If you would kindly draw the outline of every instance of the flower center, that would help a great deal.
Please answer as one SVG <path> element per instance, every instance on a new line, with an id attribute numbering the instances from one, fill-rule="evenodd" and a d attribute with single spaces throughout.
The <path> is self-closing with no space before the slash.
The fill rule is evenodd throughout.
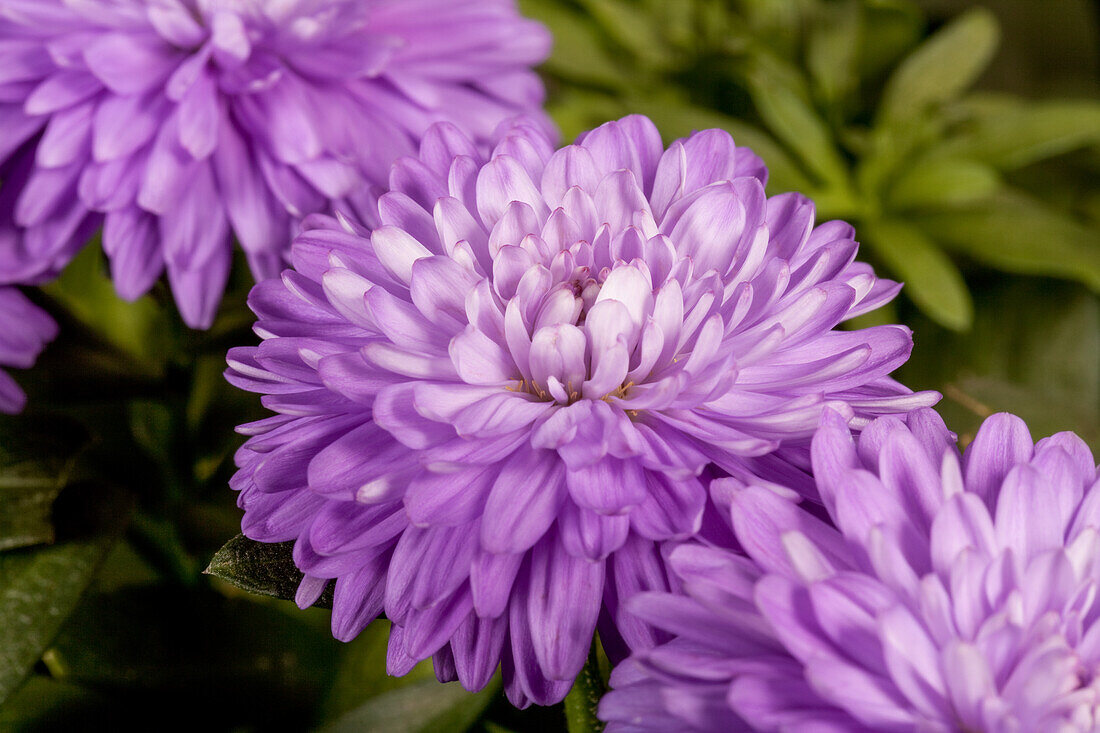
<path id="1" fill-rule="evenodd" d="M 607 400 L 624 397 L 634 384 L 630 370 L 638 366 L 635 352 L 640 339 L 642 325 L 652 304 L 651 284 L 637 269 L 624 264 L 616 268 L 603 268 L 596 274 L 588 266 L 579 266 L 540 293 L 525 292 L 522 282 L 508 307 L 510 314 L 509 345 L 522 377 L 511 390 L 528 393 L 540 400 L 569 405 L 581 400 Z M 530 335 L 530 347 L 520 334 L 518 322 L 521 318 L 525 333 Z"/>

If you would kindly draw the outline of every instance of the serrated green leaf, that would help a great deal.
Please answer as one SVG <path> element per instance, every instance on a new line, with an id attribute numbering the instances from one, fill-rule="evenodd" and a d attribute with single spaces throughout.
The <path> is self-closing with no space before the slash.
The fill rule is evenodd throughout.
<path id="1" fill-rule="evenodd" d="M 1048 275 L 1080 281 L 1095 291 L 1100 292 L 1100 229 L 1080 223 L 1032 198 L 1007 191 L 975 206 L 957 210 L 944 210 L 911 217 L 923 230 L 952 250 L 999 269 L 1033 275 Z"/>
<path id="2" fill-rule="evenodd" d="M 392 733 L 460 733 L 469 729 L 487 707 L 500 687 L 499 678 L 495 678 L 486 688 L 476 693 L 469 693 L 456 682 L 441 684 L 434 680 L 425 680 L 371 697 L 367 702 L 320 729 L 321 733 L 358 733 L 362 731 L 386 731 Z"/>
<path id="3" fill-rule="evenodd" d="M 954 330 L 964 330 L 971 325 L 973 317 L 973 305 L 965 283 L 958 269 L 936 244 L 918 229 L 902 221 L 874 220 L 862 223 L 861 234 L 863 240 L 871 249 L 905 285 L 903 293 L 941 325 Z"/>
<path id="4" fill-rule="evenodd" d="M 1041 101 L 1006 99 L 997 104 L 978 104 L 961 132 L 942 145 L 946 154 L 958 151 L 1003 170 L 1013 170 L 1085 146 L 1100 143 L 1100 102 L 1093 100 L 1059 100 Z"/>
<path id="5" fill-rule="evenodd" d="M 888 81 L 878 113 L 880 121 L 887 124 L 919 114 L 930 105 L 953 99 L 974 83 L 989 64 L 997 45 L 999 33 L 995 15 L 983 8 L 975 8 L 962 14 L 932 36 L 905 59 Z"/>
<path id="6" fill-rule="evenodd" d="M 128 512 L 126 497 L 115 491 L 100 487 L 77 485 L 69 487 L 69 493 L 78 493 L 82 506 L 74 514 L 84 525 L 71 535 L 59 533 L 62 541 L 52 546 L 14 550 L 0 554 L 0 704 L 15 691 L 52 641 L 65 620 L 73 610 L 96 570 L 116 538 L 122 522 Z"/>
<path id="7" fill-rule="evenodd" d="M 926 156 L 910 166 L 894 181 L 887 195 L 887 206 L 892 209 L 912 209 L 956 206 L 973 202 L 988 197 L 997 190 L 1002 182 L 996 170 L 987 164 L 964 158 Z"/>
<path id="8" fill-rule="evenodd" d="M 251 593 L 292 601 L 304 574 L 295 566 L 292 555 L 294 541 L 279 543 L 261 543 L 239 534 L 224 545 L 214 556 L 204 572 Z M 314 605 L 326 608 L 332 607 L 332 588 L 331 583 Z"/>
<path id="9" fill-rule="evenodd" d="M 87 441 L 87 433 L 78 424 L 60 417 L 0 417 L 0 551 L 52 541 L 54 537 L 50 516 L 53 502 L 67 480 L 76 454 Z"/>

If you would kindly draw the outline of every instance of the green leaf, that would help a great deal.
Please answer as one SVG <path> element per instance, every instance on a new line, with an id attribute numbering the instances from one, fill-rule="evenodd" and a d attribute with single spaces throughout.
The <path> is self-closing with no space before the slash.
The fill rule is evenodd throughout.
<path id="1" fill-rule="evenodd" d="M 242 687 L 284 686 L 291 689 L 305 684 L 316 698 L 323 692 L 318 679 L 329 675 L 337 647 L 326 632 L 307 625 L 302 611 L 287 613 L 269 602 L 256 602 L 250 598 L 226 598 L 208 589 L 182 590 L 173 586 L 151 585 L 121 588 L 113 592 L 90 595 L 71 616 L 51 648 L 48 665 L 58 680 L 104 687 L 134 687 L 147 690 L 177 687 L 209 687 L 214 678 Z M 131 632 L 137 627 L 143 628 L 140 636 Z"/>
<path id="2" fill-rule="evenodd" d="M 85 247 L 64 270 L 58 279 L 43 288 L 47 294 L 62 305 L 77 319 L 107 343 L 131 357 L 129 367 L 135 371 L 159 374 L 168 355 L 173 353 L 170 347 L 175 325 L 149 295 L 132 302 L 123 301 L 117 294 L 109 276 L 101 247 L 94 243 Z"/>
<path id="3" fill-rule="evenodd" d="M 239 534 L 224 545 L 214 556 L 204 572 L 251 593 L 287 600 L 293 600 L 303 575 L 296 567 L 292 557 L 293 541 L 278 543 L 261 543 Z M 331 584 L 314 605 L 330 609 L 332 605 L 332 588 Z"/>
<path id="4" fill-rule="evenodd" d="M 996 191 L 1002 182 L 992 166 L 971 159 L 927 156 L 909 166 L 894 182 L 887 196 L 887 205 L 893 209 L 935 208 L 964 204 L 988 197 Z"/>
<path id="5" fill-rule="evenodd" d="M 910 0 L 871 0 L 862 2 L 862 9 L 864 30 L 860 37 L 856 69 L 863 79 L 876 79 L 887 69 L 892 66 L 921 39 L 925 21 L 919 9 Z"/>
<path id="6" fill-rule="evenodd" d="M 430 661 L 422 661 L 403 677 L 389 676 L 386 671 L 389 635 L 391 626 L 388 620 L 380 618 L 373 621 L 355 638 L 342 648 L 334 681 L 322 708 L 321 721 L 331 722 L 360 707 L 373 696 L 418 682 L 435 679 Z"/>
<path id="7" fill-rule="evenodd" d="M 87 433 L 77 423 L 58 417 L 44 418 L 28 417 L 0 419 L 0 551 L 34 544 L 53 542 L 54 534 L 50 519 L 53 502 L 67 480 L 77 452 L 88 441 Z"/>
<path id="8" fill-rule="evenodd" d="M 489 705 L 500 686 L 499 678 L 495 678 L 485 689 L 471 695 L 456 682 L 441 684 L 434 680 L 424 680 L 371 697 L 367 702 L 320 729 L 321 733 L 358 733 L 362 731 L 386 731 L 390 733 L 460 733 L 469 729 Z"/>
<path id="9" fill-rule="evenodd" d="M 793 70 L 788 70 L 770 60 L 757 58 L 746 71 L 746 81 L 757 109 L 771 131 L 792 150 L 798 154 L 804 166 L 830 185 L 847 186 L 847 167 L 841 158 L 830 130 L 810 103 L 803 82 Z"/>
<path id="10" fill-rule="evenodd" d="M 806 64 L 819 95 L 828 104 L 835 104 L 854 90 L 859 81 L 855 66 L 862 28 L 862 18 L 860 4 L 854 0 L 843 0 L 839 2 L 821 5 L 809 32 L 807 43 Z"/>
<path id="11" fill-rule="evenodd" d="M 493 679 L 486 689 L 474 695 L 464 691 L 456 684 L 440 685 L 435 677 L 431 660 L 422 661 L 403 677 L 390 677 L 386 671 L 388 642 L 391 626 L 386 619 L 376 619 L 344 648 L 330 693 L 323 707 L 323 731 L 365 730 L 406 731 L 461 731 L 469 728 L 487 706 L 500 687 L 499 677 Z M 433 700 L 431 706 L 421 708 L 411 704 L 418 695 L 423 700 Z"/>
<path id="12" fill-rule="evenodd" d="M 640 61 L 652 66 L 662 66 L 669 62 L 668 55 L 652 16 L 638 12 L 637 4 L 623 0 L 579 0 L 580 3 L 599 24 L 603 32 L 620 46 L 629 51 Z"/>
<path id="13" fill-rule="evenodd" d="M 586 664 L 574 683 L 564 702 L 568 733 L 598 733 L 604 729 L 604 725 L 599 719 L 597 714 L 599 702 L 606 690 L 605 684 L 600 672 L 598 645 L 594 639 Z"/>
<path id="14" fill-rule="evenodd" d="M 213 710 L 226 711 L 220 725 L 232 729 L 235 716 L 243 716 L 257 724 L 245 728 L 305 730 L 332 676 L 339 646 L 330 636 L 326 623 L 315 625 L 313 616 L 327 617 L 323 611 L 298 611 L 269 601 L 250 598 L 226 598 L 209 589 L 182 590 L 175 586 L 153 585 L 126 588 L 88 596 L 72 614 L 45 658 L 47 668 L 59 680 L 103 691 L 116 699 L 122 694 L 171 698 L 177 705 L 190 700 L 202 701 L 201 710 L 177 710 L 171 728 L 191 730 Z"/>
<path id="15" fill-rule="evenodd" d="M 915 114 L 911 118 L 888 125 L 879 125 L 873 128 L 867 137 L 866 149 L 856 165 L 856 178 L 860 190 L 873 202 L 884 198 L 893 180 L 907 172 L 913 156 L 939 139 L 947 122 L 941 115 Z"/>
<path id="16" fill-rule="evenodd" d="M 914 216 L 912 220 L 935 239 L 951 249 L 974 259 L 1005 271 L 1036 275 L 1049 275 L 1079 281 L 1100 293 L 1100 228 L 1083 224 L 1029 197 L 1011 192 L 1006 192 L 980 204 L 960 210 L 946 210 Z"/>
<path id="17" fill-rule="evenodd" d="M 1010 99 L 999 99 L 971 104 L 972 115 L 961 132 L 943 145 L 947 153 L 958 151 L 1003 170 L 1012 170 L 1089 145 L 1100 143 L 1100 102 L 1093 100 L 1060 100 L 1042 101 Z"/>
<path id="18" fill-rule="evenodd" d="M 41 656 L 76 605 L 98 566 L 112 545 L 128 512 L 126 496 L 109 489 L 81 484 L 70 486 L 65 495 L 77 494 L 84 506 L 72 512 L 84 525 L 69 535 L 59 526 L 59 537 L 64 540 L 53 546 L 15 550 L 0 554 L 0 704 L 17 689 L 31 668 Z"/>
<path id="19" fill-rule="evenodd" d="M 865 242 L 896 276 L 906 284 L 902 292 L 942 326 L 955 330 L 966 330 L 973 320 L 973 307 L 970 296 L 960 272 L 946 255 L 920 230 L 904 222 L 887 220 L 871 220 L 863 223 L 861 231 Z"/>
<path id="20" fill-rule="evenodd" d="M 888 80 L 878 112 L 880 120 L 887 123 L 908 118 L 925 110 L 928 106 L 953 99 L 974 83 L 988 65 L 996 49 L 999 34 L 997 21 L 991 12 L 983 8 L 975 8 L 959 16 L 911 53 Z"/>
<path id="21" fill-rule="evenodd" d="M 605 48 L 602 31 L 588 18 L 558 3 L 521 0 L 520 7 L 523 14 L 545 24 L 552 33 L 554 41 L 552 55 L 542 67 L 547 71 L 568 79 L 600 85 L 613 90 L 622 87 L 625 81 L 623 73 Z"/>
<path id="22" fill-rule="evenodd" d="M 75 685 L 58 682 L 43 676 L 36 676 L 29 679 L 17 693 L 9 698 L 0 709 L 0 729 L 8 733 L 42 733 L 61 730 L 77 730 L 86 725 L 90 715 L 103 710 L 93 710 L 104 704 L 104 700 L 90 691 Z"/>

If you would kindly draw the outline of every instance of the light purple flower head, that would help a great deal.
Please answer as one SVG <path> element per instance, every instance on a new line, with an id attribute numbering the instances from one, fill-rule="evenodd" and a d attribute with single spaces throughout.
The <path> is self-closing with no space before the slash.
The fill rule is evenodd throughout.
<path id="1" fill-rule="evenodd" d="M 399 674 L 434 653 L 439 672 L 477 690 L 502 660 L 508 695 L 518 705 L 559 701 L 582 666 L 596 626 L 611 654 L 657 642 L 652 630 L 622 612 L 618 600 L 640 590 L 668 588 L 659 543 L 692 536 L 702 528 L 710 477 L 762 474 L 809 489 L 807 440 L 829 405 L 860 426 L 876 415 L 934 402 L 936 395 L 912 393 L 886 376 L 910 354 L 910 332 L 899 325 L 835 332 L 838 322 L 888 301 L 898 288 L 854 260 L 853 228 L 839 221 L 814 227 L 814 205 L 797 193 L 765 198 L 762 161 L 719 129 L 702 132 L 664 148 L 656 128 L 642 116 L 603 125 L 557 153 L 539 128 L 520 120 L 504 126 L 488 159 L 451 124 L 436 125 L 423 139 L 419 157 L 400 160 L 377 210 L 382 225 L 369 233 L 320 217 L 296 240 L 291 256 L 295 269 L 256 287 L 250 296 L 262 345 L 230 351 L 228 379 L 263 396 L 263 404 L 279 415 L 240 429 L 251 437 L 237 456 L 244 534 L 261 541 L 297 540 L 294 558 L 306 575 L 301 601 L 307 602 L 335 577 L 334 634 L 350 639 L 383 609 L 392 623 L 390 671 Z"/>
<path id="2" fill-rule="evenodd" d="M 0 287 L 0 365 L 25 369 L 31 367 L 44 346 L 57 335 L 57 327 L 52 318 L 35 306 L 16 287 Z M 0 413 L 15 413 L 21 411 L 26 401 L 25 395 L 9 374 L 0 369 Z"/>
<path id="3" fill-rule="evenodd" d="M 1070 432 L 1034 442 L 1021 419 L 1004 413 L 988 418 L 961 460 L 952 435 L 932 410 L 919 410 L 903 421 L 888 416 L 872 423 L 854 443 L 842 417 L 829 415 L 813 443 L 813 465 L 824 506 L 801 508 L 770 490 L 727 479 L 714 486 L 729 502 L 736 536 L 748 556 L 692 543 L 676 548 L 669 560 L 683 587 L 683 596 L 647 593 L 630 602 L 635 613 L 678 638 L 621 665 L 611 677 L 615 689 L 600 705 L 610 731 L 725 731 L 751 728 L 770 731 L 1095 731 L 1100 723 L 1100 476 L 1087 444 Z"/>
<path id="4" fill-rule="evenodd" d="M 551 38 L 542 26 L 519 16 L 509 0 L 0 0 L 0 179 L 0 282 L 30 282 L 52 278 L 102 222 L 103 242 L 120 296 L 139 297 L 166 270 L 184 321 L 197 328 L 210 325 L 230 268 L 232 234 L 240 242 L 258 279 L 277 275 L 298 220 L 308 214 L 337 208 L 369 217 L 395 157 L 415 152 L 420 135 L 436 120 L 454 120 L 484 144 L 500 120 L 527 109 L 535 115 L 543 100 L 543 86 L 530 67 L 547 57 Z"/>

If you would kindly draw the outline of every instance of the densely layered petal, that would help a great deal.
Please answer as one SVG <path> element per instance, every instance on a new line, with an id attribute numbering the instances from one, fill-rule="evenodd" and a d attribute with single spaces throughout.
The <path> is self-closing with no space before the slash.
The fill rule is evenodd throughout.
<path id="1" fill-rule="evenodd" d="M 53 277 L 101 224 L 117 290 L 124 298 L 140 297 L 165 270 L 184 319 L 191 327 L 209 327 L 226 281 L 233 238 L 239 242 L 257 279 L 278 275 L 300 220 L 311 213 L 336 211 L 377 224 L 374 202 L 387 184 L 393 159 L 412 153 L 431 123 L 449 119 L 468 129 L 483 149 L 500 120 L 525 111 L 550 130 L 540 111 L 543 87 L 531 69 L 548 55 L 550 39 L 544 28 L 519 16 L 512 2 L 471 0 L 294 0 L 278 3 L 213 3 L 191 0 L 141 0 L 134 2 L 45 0 L 32 6 L 11 0 L 0 3 L 0 86 L 5 87 L 0 117 L 5 139 L 0 145 L 0 283 L 35 283 Z"/>
<path id="2" fill-rule="evenodd" d="M 437 124 L 424 135 L 419 155 L 396 162 L 372 230 L 315 216 L 290 255 L 297 269 L 256 288 L 251 299 L 263 345 L 231 352 L 229 378 L 288 419 L 259 426 L 239 455 L 238 487 L 247 533 L 259 539 L 277 536 L 287 516 L 299 520 L 300 567 L 312 578 L 339 578 L 338 602 L 364 609 L 343 577 L 388 556 L 384 610 L 396 629 L 390 645 L 394 672 L 436 653 L 453 660 L 463 684 L 482 684 L 499 659 L 509 697 L 518 705 L 559 701 L 580 669 L 596 628 L 615 659 L 668 636 L 625 611 L 631 595 L 671 588 L 663 545 L 717 530 L 708 496 L 718 476 L 784 483 L 811 493 L 807 440 L 830 407 L 858 429 L 876 416 L 934 402 L 936 394 L 914 394 L 887 377 L 909 355 L 910 333 L 897 325 L 851 332 L 835 330 L 873 291 L 868 268 L 851 263 L 857 248 L 849 228 L 829 224 L 813 229 L 813 204 L 792 194 L 767 200 L 760 161 L 719 130 L 706 131 L 665 148 L 648 118 L 629 117 L 588 132 L 577 143 L 556 152 L 539 124 L 523 117 L 501 126 L 487 156 L 453 124 Z M 344 511 L 375 519 L 357 536 L 317 528 Z M 352 632 L 346 619 L 369 620 L 351 611 L 339 613 L 341 639 Z M 288 460 L 299 467 L 275 481 L 269 468 Z M 378 592 L 375 580 L 361 583 L 361 599 Z"/>
<path id="3" fill-rule="evenodd" d="M 1097 503 L 1100 499 L 1100 472 L 1085 442 L 1064 432 L 1034 443 L 1023 420 L 1003 413 L 987 419 L 961 459 L 953 438 L 932 410 L 918 410 L 903 420 L 889 416 L 874 421 L 854 440 L 841 416 L 832 413 L 812 442 L 813 469 L 827 515 L 766 488 L 725 479 L 731 523 L 743 554 L 722 548 L 685 544 L 670 555 L 684 595 L 643 594 L 630 607 L 657 627 L 678 634 L 676 639 L 625 662 L 612 678 L 618 688 L 600 706 L 611 731 L 651 731 L 676 729 L 726 731 L 732 717 L 744 730 L 795 730 L 816 725 L 832 730 L 1093 731 L 1100 723 L 1098 565 Z M 639 708 L 632 702 L 644 694 L 661 703 Z M 700 641 L 710 663 L 698 662 Z"/>

